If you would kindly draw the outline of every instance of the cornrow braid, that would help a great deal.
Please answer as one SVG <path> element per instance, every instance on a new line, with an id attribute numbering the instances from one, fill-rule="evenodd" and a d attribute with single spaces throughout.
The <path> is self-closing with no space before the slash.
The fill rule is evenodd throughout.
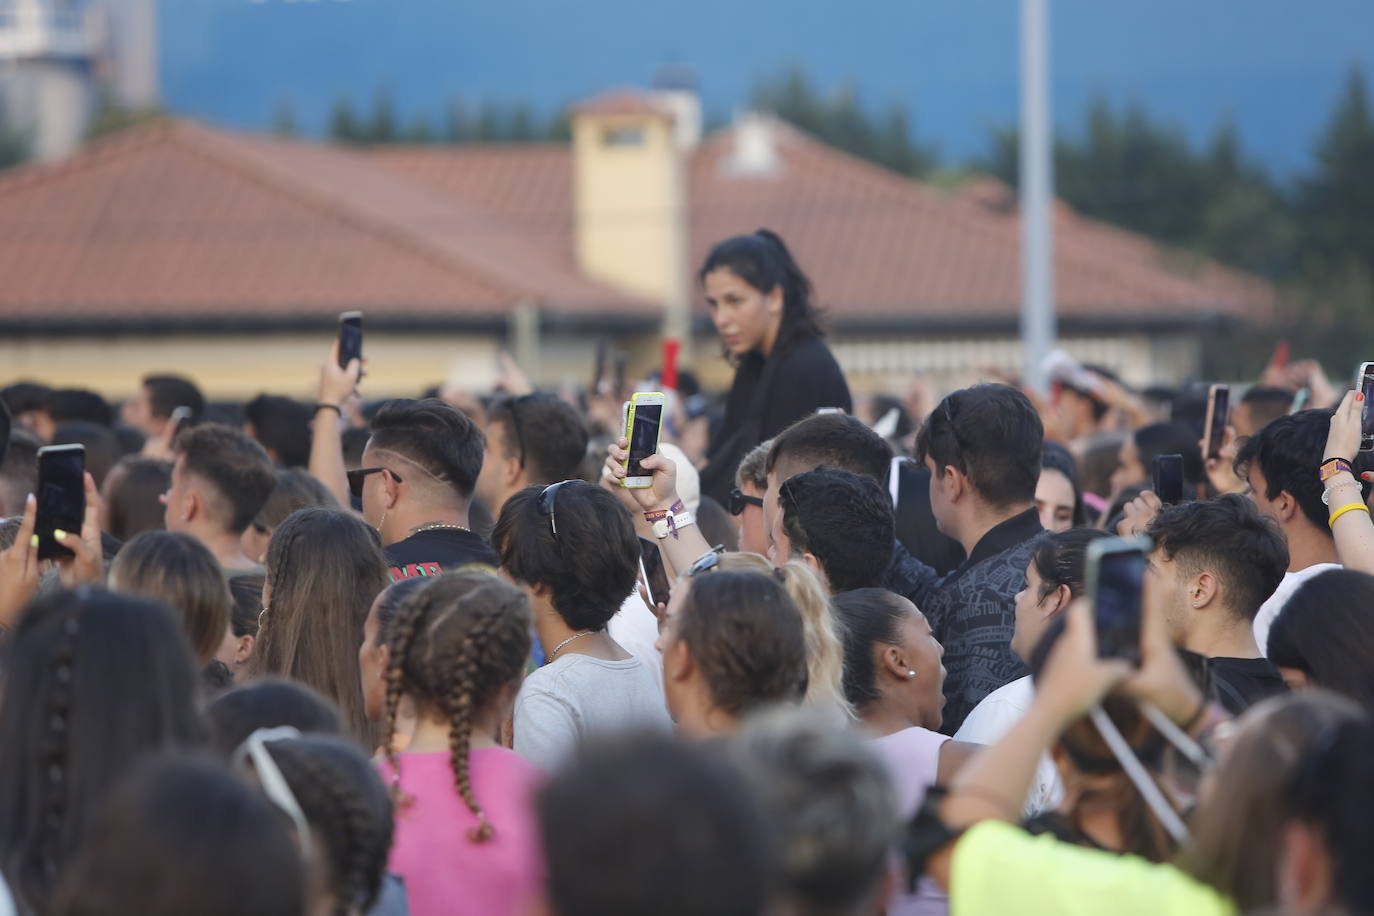
<path id="1" fill-rule="evenodd" d="M 456 791 L 479 822 L 467 835 L 472 842 L 484 842 L 495 836 L 495 828 L 478 802 L 471 783 L 470 752 L 475 719 L 502 687 L 519 677 L 529 656 L 531 617 L 528 600 L 521 590 L 485 572 L 466 570 L 440 575 L 401 606 L 391 641 L 391 663 L 387 673 L 387 733 L 394 727 L 394 713 L 402 695 L 410 695 L 421 713 L 440 714 L 449 722 L 451 763 Z M 386 750 L 393 770 L 393 791 L 399 793 L 399 765 L 390 741 Z"/>
<path id="2" fill-rule="evenodd" d="M 52 678 L 49 696 L 49 733 L 44 754 L 47 774 L 42 806 L 44 812 L 38 847 L 43 879 L 49 889 L 54 886 L 66 851 L 65 825 L 68 794 L 68 768 L 70 753 L 70 718 L 74 694 L 74 666 L 80 626 L 74 611 L 61 625 L 61 639 L 52 658 Z"/>

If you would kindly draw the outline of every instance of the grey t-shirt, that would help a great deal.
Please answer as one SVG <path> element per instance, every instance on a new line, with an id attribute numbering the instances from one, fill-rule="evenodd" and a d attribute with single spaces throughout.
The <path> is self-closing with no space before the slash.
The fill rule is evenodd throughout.
<path id="1" fill-rule="evenodd" d="M 670 730 L 672 725 L 665 703 L 661 681 L 654 670 L 637 658 L 613 662 L 571 653 L 528 675 L 517 697 L 514 714 L 514 750 L 541 769 L 551 773 L 574 751 L 579 742 L 591 736 L 635 730 L 653 729 Z"/>

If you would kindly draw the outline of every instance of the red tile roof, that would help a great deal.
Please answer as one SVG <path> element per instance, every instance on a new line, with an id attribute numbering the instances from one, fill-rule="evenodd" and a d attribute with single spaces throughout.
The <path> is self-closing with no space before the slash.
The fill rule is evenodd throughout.
<path id="1" fill-rule="evenodd" d="M 102 141 L 62 163 L 17 169 L 0 179 L 0 317 L 171 317 L 220 315 L 302 318 L 356 308 L 411 317 L 500 316 L 522 300 L 583 313 L 644 313 L 652 306 L 579 275 L 567 251 L 522 231 L 518 220 L 377 166 L 367 155 L 319 144 L 233 134 L 179 121 L 164 121 Z"/>
<path id="2" fill-rule="evenodd" d="M 631 87 L 623 87 L 608 90 L 573 107 L 573 114 L 620 115 L 653 115 L 671 119 L 671 113 L 658 103 L 651 94 L 643 90 Z"/>

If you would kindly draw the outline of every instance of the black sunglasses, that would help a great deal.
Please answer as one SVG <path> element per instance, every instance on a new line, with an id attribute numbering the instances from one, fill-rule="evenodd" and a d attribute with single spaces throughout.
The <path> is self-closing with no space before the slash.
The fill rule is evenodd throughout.
<path id="1" fill-rule="evenodd" d="M 353 497 L 361 499 L 365 478 L 371 474 L 385 472 L 390 473 L 393 479 L 398 483 L 403 482 L 401 477 L 389 469 L 382 467 L 372 467 L 368 468 L 361 468 L 347 471 L 346 475 L 350 491 Z"/>
<path id="2" fill-rule="evenodd" d="M 727 509 L 730 515 L 738 516 L 750 505 L 762 507 L 765 501 L 761 498 L 745 495 L 737 486 L 730 491 L 727 503 Z"/>
<path id="3" fill-rule="evenodd" d="M 536 505 L 539 512 L 549 518 L 552 532 L 556 541 L 558 537 L 555 514 L 557 493 L 560 488 L 573 481 L 566 480 L 546 486 L 538 496 Z"/>

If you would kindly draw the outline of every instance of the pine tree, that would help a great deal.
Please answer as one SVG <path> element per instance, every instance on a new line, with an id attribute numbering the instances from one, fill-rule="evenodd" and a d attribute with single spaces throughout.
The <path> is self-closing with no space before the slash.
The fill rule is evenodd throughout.
<path id="1" fill-rule="evenodd" d="M 361 128 L 353 111 L 350 101 L 345 97 L 340 97 L 334 102 L 331 112 L 329 123 L 329 135 L 331 139 L 344 143 L 358 143 L 364 140 Z"/>

